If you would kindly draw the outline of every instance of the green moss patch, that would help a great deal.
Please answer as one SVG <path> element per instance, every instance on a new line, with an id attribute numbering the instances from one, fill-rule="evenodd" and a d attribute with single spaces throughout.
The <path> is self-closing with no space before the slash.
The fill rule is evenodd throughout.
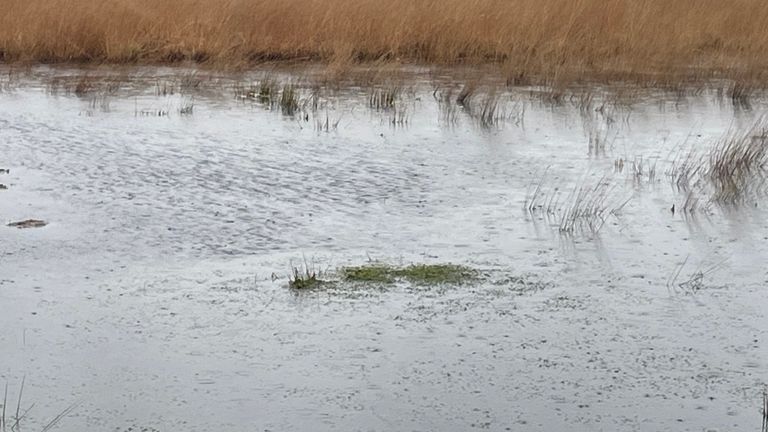
<path id="1" fill-rule="evenodd" d="M 342 268 L 341 272 L 345 280 L 356 282 L 383 283 L 392 283 L 398 280 L 404 280 L 416 284 L 426 285 L 449 284 L 457 284 L 469 281 L 478 277 L 478 272 L 468 267 L 451 264 L 415 264 L 404 267 L 397 267 L 379 264 Z"/>

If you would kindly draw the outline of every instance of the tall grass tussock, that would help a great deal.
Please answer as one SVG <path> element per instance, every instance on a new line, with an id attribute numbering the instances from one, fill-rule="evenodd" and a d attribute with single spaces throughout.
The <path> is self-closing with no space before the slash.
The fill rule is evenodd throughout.
<path id="1" fill-rule="evenodd" d="M 511 82 L 524 83 L 537 77 L 550 82 L 579 79 L 642 79 L 667 83 L 671 76 L 683 79 L 721 77 L 742 81 L 760 76 L 768 63 L 768 2 L 759 0 L 288 0 L 4 0 L 0 17 L 0 62 L 169 63 L 188 61 L 237 68 L 258 62 L 310 60 L 342 65 L 363 62 L 449 64 L 500 64 Z"/>

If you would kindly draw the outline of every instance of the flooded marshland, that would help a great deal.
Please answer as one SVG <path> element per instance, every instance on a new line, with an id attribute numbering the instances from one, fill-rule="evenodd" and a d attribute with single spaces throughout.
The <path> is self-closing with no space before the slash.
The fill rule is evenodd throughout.
<path id="1" fill-rule="evenodd" d="M 484 85 L 426 70 L 409 70 L 407 80 L 326 85 L 286 72 L 257 72 L 232 76 L 152 68 L 105 72 L 39 68 L 20 74 L 4 71 L 0 80 L 0 341 L 0 377 L 7 385 L 5 424 L 41 431 L 69 407 L 74 407 L 52 425 L 57 430 L 131 431 L 358 430 L 713 431 L 760 430 L 763 385 L 768 381 L 768 317 L 766 313 L 768 214 L 765 203 L 766 99 L 727 88 L 628 89 L 595 86 L 560 92 L 545 88 Z M 426 283 L 407 278 L 349 280 L 349 267 L 452 264 L 472 271 L 472 278 Z M 302 289 L 290 288 L 295 268 L 324 282 Z"/>

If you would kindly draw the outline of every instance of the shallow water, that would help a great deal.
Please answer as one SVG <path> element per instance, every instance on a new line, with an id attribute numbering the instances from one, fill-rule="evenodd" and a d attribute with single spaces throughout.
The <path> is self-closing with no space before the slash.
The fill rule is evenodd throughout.
<path id="1" fill-rule="evenodd" d="M 707 92 L 679 98 L 652 91 L 626 105 L 600 102 L 606 93 L 594 88 L 597 99 L 588 105 L 572 98 L 559 104 L 543 102 L 534 88 L 501 92 L 499 118 L 487 126 L 459 106 L 447 113 L 438 96 L 459 84 L 417 70 L 392 111 L 370 109 L 368 88 L 352 86 L 321 93 L 318 109 L 290 117 L 253 100 L 235 97 L 233 88 L 264 76 L 215 77 L 193 88 L 166 90 L 180 82 L 178 70 L 137 69 L 112 92 L 91 91 L 78 97 L 50 84 L 55 77 L 79 76 L 76 69 L 36 69 L 0 87 L 0 167 L 11 171 L 0 175 L 0 218 L 5 223 L 32 218 L 49 222 L 43 229 L 0 228 L 0 377 L 9 384 L 9 410 L 24 379 L 22 406 L 35 405 L 24 420 L 26 429 L 40 429 L 70 404 L 78 404 L 57 430 L 398 430 L 759 430 L 762 385 L 768 381 L 768 321 L 765 305 L 768 216 L 759 195 L 738 206 L 703 205 L 693 215 L 680 212 L 687 195 L 675 189 L 668 175 L 678 155 L 690 148 L 705 152 L 729 131 L 748 128 L 760 119 L 767 105 L 758 99 L 746 110 Z M 462 286 L 420 287 L 401 284 L 390 287 L 340 286 L 328 290 L 296 292 L 286 288 L 290 267 L 306 260 L 323 271 L 378 260 L 393 263 L 459 263 L 481 270 L 485 281 Z M 606 184 L 608 206 L 617 210 L 596 233 L 583 224 L 567 234 L 560 231 L 563 205 L 550 212 L 524 210 L 538 183 L 548 198 L 564 203 L 574 186 Z M 628 164 L 643 158 L 645 173 L 633 176 Z M 194 103 L 192 115 L 179 111 Z"/>

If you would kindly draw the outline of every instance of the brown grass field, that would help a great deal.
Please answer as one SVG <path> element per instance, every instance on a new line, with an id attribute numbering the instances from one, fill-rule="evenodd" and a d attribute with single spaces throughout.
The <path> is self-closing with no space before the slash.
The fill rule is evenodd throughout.
<path id="1" fill-rule="evenodd" d="M 498 65 L 510 81 L 523 83 L 542 78 L 549 81 L 588 80 L 695 80 L 716 78 L 761 81 L 768 66 L 768 1 L 764 0 L 3 0 L 0 15 L 0 60 L 9 64 L 60 63 L 162 64 L 191 61 L 218 67 L 240 68 L 263 62 L 290 62 L 311 61 L 340 66 L 364 63 L 381 64 Z"/>

